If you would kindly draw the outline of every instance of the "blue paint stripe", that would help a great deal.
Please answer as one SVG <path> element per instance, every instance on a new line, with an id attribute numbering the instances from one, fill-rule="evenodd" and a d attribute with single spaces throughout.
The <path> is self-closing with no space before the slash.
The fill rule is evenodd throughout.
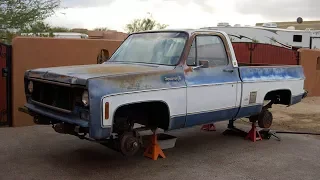
<path id="1" fill-rule="evenodd" d="M 295 66 L 275 67 L 247 67 L 243 66 L 245 67 L 239 67 L 240 75 L 243 81 L 244 82 L 261 81 L 280 80 L 297 79 L 301 79 L 305 78 L 302 66 Z"/>
<path id="2" fill-rule="evenodd" d="M 209 84 L 224 83 L 236 83 L 240 81 L 240 79 L 237 68 L 233 68 L 234 72 L 230 73 L 231 72 L 225 72 L 222 70 L 228 68 L 224 66 L 220 66 L 222 67 L 207 68 L 199 69 L 195 71 L 186 75 L 186 82 L 188 86 L 199 85 Z"/>
<path id="3" fill-rule="evenodd" d="M 298 103 L 301 102 L 303 95 L 304 94 L 299 94 L 301 95 L 292 96 L 291 99 L 291 104 L 289 105 L 293 105 Z"/>
<path id="4" fill-rule="evenodd" d="M 236 117 L 234 118 L 241 118 L 246 117 L 257 114 L 260 112 L 261 112 L 261 110 L 263 106 L 261 103 L 260 105 L 256 105 L 250 106 L 241 107 Z"/>
<path id="5" fill-rule="evenodd" d="M 238 118 L 247 117 L 251 115 L 254 115 L 260 112 L 263 106 L 262 104 L 258 104 L 258 105 L 249 106 L 240 108 L 240 111 L 238 107 L 227 109 L 214 111 L 198 113 L 196 114 L 190 114 L 186 116 L 183 116 L 185 115 L 173 117 L 171 118 L 169 130 L 178 129 L 186 127 L 192 127 L 192 126 L 205 124 L 212 123 L 220 121 L 230 120 L 234 118 L 234 117 L 230 117 L 230 114 L 235 114 L 238 112 L 237 116 L 235 118 Z"/>
<path id="6" fill-rule="evenodd" d="M 200 113 L 196 114 L 191 114 L 187 116 L 186 125 L 184 126 L 188 127 L 204 124 L 221 121 L 225 120 L 229 120 L 231 114 L 236 114 L 236 113 L 238 110 L 239 109 L 235 107 L 235 108 L 221 110 L 209 112 Z"/>
<path id="7" fill-rule="evenodd" d="M 183 116 L 179 116 L 173 117 L 171 118 L 170 123 L 169 130 L 178 129 L 183 128 L 185 125 L 186 117 L 184 114 Z"/>

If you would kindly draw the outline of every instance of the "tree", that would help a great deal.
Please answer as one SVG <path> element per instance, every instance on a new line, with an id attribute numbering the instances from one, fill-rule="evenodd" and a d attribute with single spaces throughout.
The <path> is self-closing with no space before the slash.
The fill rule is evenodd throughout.
<path id="1" fill-rule="evenodd" d="M 127 24 L 125 30 L 129 33 L 144 31 L 150 30 L 163 29 L 167 27 L 168 25 L 159 23 L 155 20 L 152 17 L 149 12 L 149 15 L 151 16 L 141 19 L 134 19 L 131 23 Z"/>
<path id="2" fill-rule="evenodd" d="M 94 28 L 94 31 L 106 31 L 110 29 L 106 27 L 97 27 L 99 28 Z"/>
<path id="3" fill-rule="evenodd" d="M 51 37 L 55 36 L 52 34 L 55 32 L 70 32 L 71 30 L 67 28 L 61 27 L 52 27 L 48 24 L 43 22 L 36 22 L 33 24 L 31 24 L 24 28 L 19 31 L 18 34 L 23 33 L 32 33 L 32 36 L 50 37 Z"/>
<path id="4" fill-rule="evenodd" d="M 88 34 L 88 29 L 76 28 L 72 29 L 70 29 L 70 32 L 82 33 L 83 34 Z"/>
<path id="5" fill-rule="evenodd" d="M 51 27 L 50 30 L 52 32 L 71 32 L 71 29 L 70 29 L 63 27 Z"/>
<path id="6" fill-rule="evenodd" d="M 35 22 L 34 24 L 30 24 L 20 30 L 21 33 L 40 33 L 49 32 L 51 29 L 50 25 L 46 23 L 42 22 Z"/>
<path id="7" fill-rule="evenodd" d="M 11 39 L 8 39 L 7 35 L 19 31 L 23 29 L 29 28 L 34 25 L 40 23 L 45 19 L 50 16 L 54 14 L 55 10 L 60 7 L 60 0 L 1 0 L 0 3 L 0 39 L 4 39 L 11 42 Z"/>

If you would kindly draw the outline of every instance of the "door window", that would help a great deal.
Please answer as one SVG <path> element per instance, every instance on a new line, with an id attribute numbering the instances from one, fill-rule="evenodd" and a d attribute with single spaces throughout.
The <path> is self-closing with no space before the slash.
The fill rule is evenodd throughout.
<path id="1" fill-rule="evenodd" d="M 209 61 L 209 65 L 210 67 L 223 66 L 228 64 L 228 58 L 223 42 L 220 37 L 216 36 L 202 35 L 198 35 L 200 36 L 196 36 L 196 38 L 193 42 L 187 59 L 187 65 L 192 66 L 196 65 L 200 60 L 205 60 Z"/>

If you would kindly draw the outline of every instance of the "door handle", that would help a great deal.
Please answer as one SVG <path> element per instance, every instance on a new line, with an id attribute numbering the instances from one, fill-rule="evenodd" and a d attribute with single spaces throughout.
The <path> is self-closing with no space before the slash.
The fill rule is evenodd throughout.
<path id="1" fill-rule="evenodd" d="M 231 69 L 223 69 L 223 72 L 229 72 L 231 73 L 235 70 Z"/>

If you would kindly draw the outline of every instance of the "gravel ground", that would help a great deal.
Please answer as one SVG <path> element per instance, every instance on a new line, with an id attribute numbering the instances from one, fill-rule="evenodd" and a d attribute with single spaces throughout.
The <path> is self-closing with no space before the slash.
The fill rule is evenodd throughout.
<path id="1" fill-rule="evenodd" d="M 272 126 L 272 128 L 277 129 L 281 129 L 297 131 L 305 131 L 309 132 L 320 133 L 320 97 L 308 97 L 310 98 L 303 99 L 303 101 L 297 104 L 290 107 L 282 106 L 274 106 L 271 110 L 273 113 L 274 118 L 274 122 Z"/>
<path id="2" fill-rule="evenodd" d="M 200 179 L 226 179 L 230 180 L 253 179 L 302 179 L 306 180 L 313 179 L 320 180 L 320 140 L 310 136 L 281 134 L 282 141 L 278 141 L 274 139 L 259 141 L 254 143 L 237 136 L 225 136 L 221 134 L 226 126 L 225 122 L 217 124 L 218 131 L 214 132 L 205 132 L 196 127 L 170 133 L 177 136 L 178 140 L 175 148 L 164 151 L 168 158 L 155 161 L 147 159 L 140 154 L 134 157 L 128 158 L 101 145 L 83 140 L 67 135 L 56 134 L 49 126 L 38 126 L 15 128 L 6 128 L 0 129 L 0 179 L 7 180 L 15 179 L 19 180 L 28 179 L 60 179 L 118 179 L 125 180 L 156 179 L 191 180 Z M 249 126 L 237 123 L 238 127 L 248 130 Z"/>

